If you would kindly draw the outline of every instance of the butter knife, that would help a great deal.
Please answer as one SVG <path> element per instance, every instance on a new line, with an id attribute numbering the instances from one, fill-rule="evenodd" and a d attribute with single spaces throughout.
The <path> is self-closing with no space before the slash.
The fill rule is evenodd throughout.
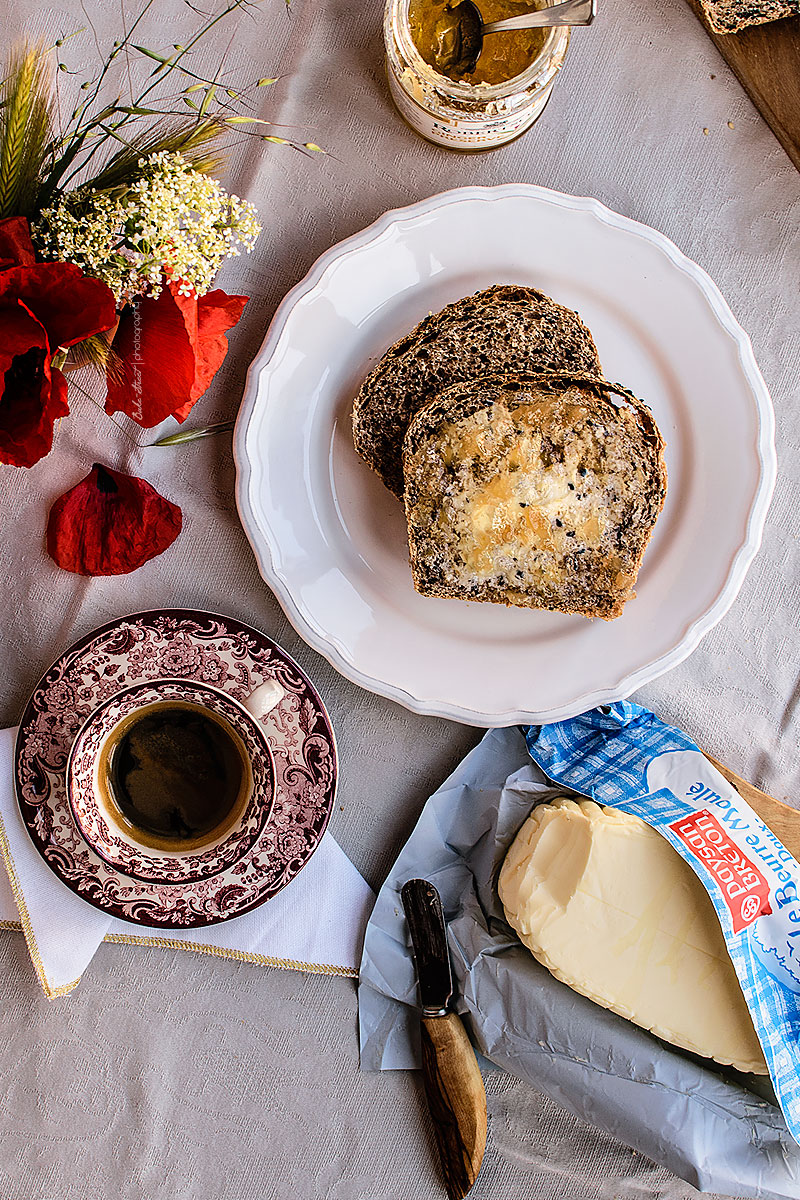
<path id="1" fill-rule="evenodd" d="M 476 1058 L 460 1017 L 450 1009 L 453 987 L 442 906 L 437 889 L 425 879 L 411 879 L 403 885 L 401 897 L 408 924 L 417 971 L 421 1012 L 422 1069 L 425 1089 L 440 1155 L 448 1200 L 461 1200 L 469 1192 L 477 1177 L 485 1150 L 487 1118 L 485 1089 Z"/>

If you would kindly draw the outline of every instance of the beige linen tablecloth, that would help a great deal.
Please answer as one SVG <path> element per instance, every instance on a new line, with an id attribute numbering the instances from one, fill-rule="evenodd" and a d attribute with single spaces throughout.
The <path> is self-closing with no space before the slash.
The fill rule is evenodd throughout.
<path id="1" fill-rule="evenodd" d="M 266 229 L 254 255 L 228 265 L 220 284 L 253 296 L 216 383 L 189 419 L 196 425 L 235 415 L 247 366 L 282 295 L 326 248 L 394 207 L 461 184 L 528 181 L 599 200 L 661 230 L 711 274 L 750 336 L 776 406 L 780 475 L 763 547 L 731 612 L 683 665 L 636 696 L 747 777 L 790 803 L 796 798 L 800 685 L 798 498 L 800 487 L 800 236 L 800 178 L 682 0 L 603 0 L 595 28 L 576 32 L 562 78 L 539 125 L 509 148 L 465 157 L 426 144 L 402 124 L 391 106 L 383 78 L 379 0 L 291 0 L 266 0 L 245 22 L 226 59 L 234 79 L 281 76 L 264 97 L 262 114 L 330 152 L 314 158 L 244 138 L 230 161 L 229 183 L 260 208 Z M 397 1200 L 441 1197 L 432 1138 L 417 1074 L 362 1075 L 358 1071 L 355 988 L 349 980 L 264 969 L 177 952 L 106 945 L 70 999 L 45 1001 L 18 933 L 0 933 L 0 1034 L 4 1083 L 0 1117 L 0 1197 L 4 1200 L 265 1200 L 280 1197 Z M 428 796 L 480 734 L 476 730 L 415 716 L 344 681 L 294 634 L 260 576 L 236 515 L 230 438 L 218 437 L 171 451 L 139 448 L 74 388 L 71 417 L 59 428 L 55 452 L 29 472 L 2 468 L 2 725 L 14 723 L 38 675 L 70 641 L 116 615 L 169 603 L 226 612 L 261 627 L 299 659 L 328 703 L 341 747 L 342 785 L 331 831 L 371 884 L 377 888 Z M 474 1200 L 693 1197 L 692 1189 L 497 1071 L 486 1077 L 490 1118 L 488 1150 Z M 43 527 L 51 500 L 82 477 L 95 459 L 143 475 L 184 510 L 184 533 L 169 551 L 126 579 L 85 580 L 60 572 L 43 553 Z M 26 29 L 52 38 L 92 22 L 105 45 L 119 32 L 119 6 L 76 0 L 50 5 L 5 0 L 3 43 Z M 185 29 L 192 12 L 178 0 L 157 0 L 146 44 L 170 46 Z M 209 65 L 225 52 L 229 34 L 224 30 L 205 52 Z M 93 50 L 89 32 L 73 41 L 72 60 Z"/>

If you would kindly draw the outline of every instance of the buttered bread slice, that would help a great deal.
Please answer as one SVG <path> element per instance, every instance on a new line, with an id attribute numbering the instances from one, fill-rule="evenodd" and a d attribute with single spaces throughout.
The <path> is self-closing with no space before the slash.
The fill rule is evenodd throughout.
<path id="1" fill-rule="evenodd" d="M 535 289 L 519 285 L 496 285 L 453 303 L 424 319 L 405 337 L 388 350 L 363 383 L 354 402 L 352 421 L 355 449 L 397 497 L 403 497 L 402 449 L 405 433 L 416 412 L 452 383 L 496 372 L 568 372 L 602 375 L 593 337 L 576 313 Z"/>
<path id="2" fill-rule="evenodd" d="M 490 376 L 451 386 L 416 415 L 405 437 L 403 458 L 410 557 L 415 586 L 423 595 L 502 603 L 614 619 L 633 594 L 641 559 L 667 492 L 662 439 L 649 408 L 623 389 L 596 378 L 560 374 L 547 376 Z"/>
<path id="3" fill-rule="evenodd" d="M 745 1072 L 767 1074 L 766 1063 L 711 900 L 691 868 L 658 832 L 636 817 L 589 801 L 561 798 L 534 808 L 510 847 L 499 876 L 498 888 L 508 921 L 537 960 L 568 986 L 673 1044 Z"/>

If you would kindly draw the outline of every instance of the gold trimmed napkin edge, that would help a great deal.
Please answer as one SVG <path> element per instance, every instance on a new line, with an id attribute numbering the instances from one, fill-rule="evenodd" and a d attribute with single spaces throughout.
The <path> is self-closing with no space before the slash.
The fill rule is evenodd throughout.
<path id="1" fill-rule="evenodd" d="M 287 970 L 297 970 L 302 972 L 357 979 L 359 975 L 358 968 L 331 964 L 317 964 L 198 943 L 148 936 L 121 934 L 108 934 L 103 937 L 103 942 L 148 946 L 156 948 L 177 949 Z M 51 999 L 68 994 L 76 987 L 81 979 L 55 989 L 46 984 L 38 975 L 45 994 Z M 0 919 L 0 928 L 24 933 L 25 929 L 21 921 Z"/>
<path id="2" fill-rule="evenodd" d="M 20 929 L 24 934 L 31 960 L 43 991 L 48 999 L 54 999 L 70 993 L 78 984 L 80 977 L 69 983 L 54 988 L 49 983 L 28 912 L 23 893 L 9 845 L 2 816 L 0 816 L 0 854 L 2 854 L 14 900 L 20 915 Z M 16 923 L 12 922 L 4 923 L 4 926 L 14 928 Z"/>
<path id="3" fill-rule="evenodd" d="M 264 955 L 241 950 L 170 938 L 163 938 L 152 936 L 110 933 L 105 936 L 104 941 L 123 944 L 141 945 L 161 948 L 178 949 L 265 966 L 271 966 L 287 970 L 296 970 L 308 973 L 357 978 L 359 974 L 358 968 L 331 964 L 317 964 L 284 958 Z"/>
<path id="4" fill-rule="evenodd" d="M 109 943 L 139 945 L 170 949 L 178 949 L 287 970 L 297 970 L 301 972 L 358 979 L 358 968 L 329 964 L 317 964 L 258 954 L 241 950 L 153 936 L 121 934 L 106 934 L 102 940 Z M 0 850 L 16 905 L 20 915 L 20 922 L 0 920 L 0 928 L 17 930 L 24 934 L 31 960 L 43 991 L 50 1000 L 69 994 L 77 986 L 81 977 L 67 984 L 53 987 L 49 983 L 28 912 L 1 816 L 0 817 Z"/>
<path id="5" fill-rule="evenodd" d="M 148 946 L 156 948 L 177 949 L 261 965 L 304 972 L 357 979 L 359 975 L 358 968 L 331 964 L 317 964 L 284 958 L 263 955 L 240 950 L 172 939 L 126 934 L 108 934 L 103 937 L 103 942 Z M 0 928 L 24 933 L 22 921 L 0 919 Z M 48 988 L 44 989 L 51 997 L 66 994 L 77 986 L 77 981 L 57 989 Z"/>

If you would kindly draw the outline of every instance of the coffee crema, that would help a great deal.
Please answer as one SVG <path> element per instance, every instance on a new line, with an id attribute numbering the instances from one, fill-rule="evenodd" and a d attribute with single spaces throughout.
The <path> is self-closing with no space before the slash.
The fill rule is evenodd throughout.
<path id="1" fill-rule="evenodd" d="M 237 818 L 238 801 L 244 799 L 248 777 L 245 749 L 228 723 L 200 706 L 178 700 L 154 703 L 128 716 L 113 733 L 101 758 L 99 778 L 113 804 L 139 841 L 152 845 L 174 845 L 176 849 L 214 840 L 216 830 L 221 832 Z"/>

